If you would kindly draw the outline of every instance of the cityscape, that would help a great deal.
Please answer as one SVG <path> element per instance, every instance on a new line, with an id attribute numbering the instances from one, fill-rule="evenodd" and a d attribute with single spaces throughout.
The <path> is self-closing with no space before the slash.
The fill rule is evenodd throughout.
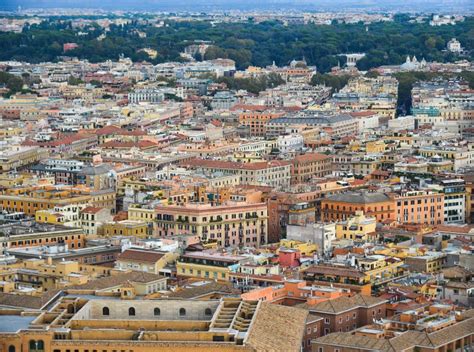
<path id="1" fill-rule="evenodd" d="M 144 1 L 8 0 L 0 2 L 0 352 L 223 352 L 474 352 L 474 2 L 465 0 L 413 1 L 208 0 Z"/>

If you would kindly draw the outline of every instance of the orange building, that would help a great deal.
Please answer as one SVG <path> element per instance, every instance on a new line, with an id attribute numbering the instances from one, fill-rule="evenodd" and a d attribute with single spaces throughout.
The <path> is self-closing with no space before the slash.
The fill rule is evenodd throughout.
<path id="1" fill-rule="evenodd" d="M 318 177 L 323 177 L 332 173 L 332 158 L 328 155 L 317 153 L 306 153 L 308 154 L 300 155 L 296 156 L 292 161 L 293 165 L 292 169 L 291 182 L 293 184 L 297 184 L 306 182 L 310 180 L 313 176 Z"/>
<path id="2" fill-rule="evenodd" d="M 395 220 L 395 201 L 390 197 L 387 194 L 374 192 L 347 192 L 345 193 L 337 194 L 321 200 L 321 221 L 334 221 L 345 220 L 349 217 L 355 215 L 355 211 L 362 210 L 367 217 L 375 217 L 378 222 L 382 222 L 388 219 Z"/>
<path id="3" fill-rule="evenodd" d="M 439 225 L 444 223 L 444 194 L 425 191 L 409 191 L 395 197 L 396 205 L 396 220 L 401 223 Z"/>
<path id="4" fill-rule="evenodd" d="M 271 286 L 252 290 L 241 295 L 242 300 L 262 300 L 276 304 L 291 306 L 302 303 L 308 303 L 309 305 L 313 305 L 325 301 L 337 298 L 348 294 L 341 289 L 321 286 L 308 286 L 305 280 L 289 280 L 284 282 L 283 286 Z"/>
<path id="5" fill-rule="evenodd" d="M 239 115 L 239 122 L 241 125 L 249 127 L 251 136 L 264 137 L 266 134 L 266 126 L 267 122 L 273 119 L 283 116 L 285 112 L 268 111 L 262 110 L 264 111 L 248 111 L 244 112 Z"/>

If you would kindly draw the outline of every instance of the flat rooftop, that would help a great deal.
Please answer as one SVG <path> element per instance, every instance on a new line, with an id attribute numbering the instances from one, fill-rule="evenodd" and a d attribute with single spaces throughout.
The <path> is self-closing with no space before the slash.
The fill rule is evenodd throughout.
<path id="1" fill-rule="evenodd" d="M 29 316 L 9 315 L 2 315 L 0 318 L 0 332 L 15 332 L 21 329 L 27 329 L 32 321 L 37 317 L 35 316 Z"/>

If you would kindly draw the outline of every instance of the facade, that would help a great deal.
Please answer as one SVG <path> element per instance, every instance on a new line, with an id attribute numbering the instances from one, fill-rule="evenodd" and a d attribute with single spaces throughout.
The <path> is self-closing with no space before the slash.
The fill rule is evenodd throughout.
<path id="1" fill-rule="evenodd" d="M 232 272 L 237 272 L 240 264 L 246 262 L 246 257 L 241 256 L 223 255 L 216 253 L 192 252 L 188 252 L 182 255 L 181 255 L 176 264 L 177 272 L 177 277 L 187 277 L 202 278 L 223 281 L 228 281 L 229 277 Z"/>
<path id="2" fill-rule="evenodd" d="M 283 116 L 284 112 L 270 111 L 264 110 L 262 111 L 248 111 L 242 112 L 239 116 L 239 121 L 240 125 L 245 126 L 249 128 L 250 136 L 257 137 L 265 137 L 266 133 L 266 126 L 269 120 Z"/>
<path id="3" fill-rule="evenodd" d="M 450 180 L 445 180 L 441 181 L 442 190 L 444 194 L 444 221 L 446 224 L 461 223 L 465 223 L 466 195 L 466 191 L 465 184 L 464 180 L 460 179 L 454 179 Z"/>
<path id="4" fill-rule="evenodd" d="M 121 253 L 118 257 L 116 263 L 116 268 L 123 270 L 130 270 L 147 272 L 157 274 L 168 264 L 174 262 L 178 255 L 171 252 L 163 252 L 159 251 L 130 248 Z M 161 289 L 166 289 L 166 287 L 161 287 Z"/>
<path id="5" fill-rule="evenodd" d="M 161 237 L 165 237 L 182 234 L 195 234 L 203 241 L 208 241 L 215 242 L 220 246 L 259 246 L 268 243 L 268 220 L 267 207 L 266 203 L 255 203 L 231 202 L 227 203 L 214 205 L 208 204 L 195 204 L 189 203 L 184 205 L 158 206 L 154 210 L 155 233 Z"/>
<path id="6" fill-rule="evenodd" d="M 374 320 L 381 319 L 386 317 L 386 300 L 378 298 L 357 294 L 351 298 L 344 296 L 312 305 L 305 304 L 302 306 L 313 314 L 317 315 L 323 318 L 322 326 L 323 330 L 322 335 L 325 336 L 335 332 L 348 332 L 369 324 Z"/>
<path id="7" fill-rule="evenodd" d="M 291 175 L 291 163 L 287 161 L 282 161 L 278 160 L 266 162 L 257 162 L 245 163 L 215 160 L 192 159 L 184 163 L 184 164 L 194 168 L 208 170 L 212 172 L 222 172 L 225 174 L 235 174 L 240 176 L 240 184 L 259 185 L 265 185 L 275 187 L 287 187 L 290 185 Z"/>
<path id="8" fill-rule="evenodd" d="M 324 177 L 332 173 L 332 161 L 331 157 L 323 154 L 315 153 L 306 153 L 308 154 L 300 155 L 296 156 L 292 161 L 293 165 L 291 183 L 294 184 L 304 183 L 308 181 L 313 177 Z"/>
<path id="9" fill-rule="evenodd" d="M 355 241 L 369 242 L 374 240 L 376 227 L 376 222 L 375 218 L 365 217 L 362 211 L 356 211 L 355 216 L 349 217 L 347 220 L 336 223 L 336 237 L 339 239 L 349 239 Z"/>
<path id="10" fill-rule="evenodd" d="M 395 202 L 388 195 L 381 193 L 360 193 L 348 192 L 331 196 L 321 200 L 321 221 L 327 221 L 346 220 L 349 216 L 354 215 L 356 211 L 361 210 L 369 217 L 375 217 L 377 221 L 391 220 L 395 220 Z"/>
<path id="11" fill-rule="evenodd" d="M 268 122 L 266 126 L 266 138 L 274 138 L 287 133 L 293 133 L 298 132 L 299 128 L 314 128 L 318 127 L 323 128 L 330 128 L 333 136 L 338 137 L 342 137 L 357 134 L 358 130 L 359 122 L 348 115 L 322 116 L 316 116 L 309 117 L 282 117 L 273 119 Z"/>
<path id="12" fill-rule="evenodd" d="M 396 207 L 396 218 L 397 222 L 401 223 L 435 225 L 443 224 L 445 219 L 445 211 L 444 207 L 445 203 L 445 195 L 441 193 L 425 191 L 407 191 L 395 197 Z"/>
<path id="13" fill-rule="evenodd" d="M 156 103 L 158 103 L 164 100 L 164 92 L 158 89 L 138 89 L 128 94 L 128 99 L 131 104 L 137 104 L 141 102 Z"/>
<path id="14" fill-rule="evenodd" d="M 444 266 L 447 260 L 445 254 L 436 252 L 429 252 L 424 255 L 420 256 L 410 256 L 405 259 L 405 264 L 409 267 L 411 271 L 426 273 L 430 273 L 439 272 Z"/>

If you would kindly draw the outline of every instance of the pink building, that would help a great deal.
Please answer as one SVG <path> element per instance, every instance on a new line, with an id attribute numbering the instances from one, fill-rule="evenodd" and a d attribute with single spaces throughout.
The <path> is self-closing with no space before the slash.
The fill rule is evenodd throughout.
<path id="1" fill-rule="evenodd" d="M 78 44 L 76 43 L 64 43 L 63 46 L 63 51 L 66 52 L 70 50 L 72 50 L 78 47 Z"/>

